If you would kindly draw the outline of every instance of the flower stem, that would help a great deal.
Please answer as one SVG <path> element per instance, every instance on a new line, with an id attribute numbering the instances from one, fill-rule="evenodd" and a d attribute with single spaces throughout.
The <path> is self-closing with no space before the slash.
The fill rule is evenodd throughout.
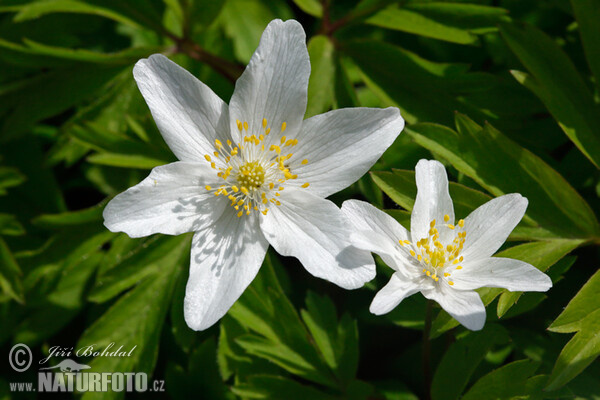
<path id="1" fill-rule="evenodd" d="M 422 361 L 423 368 L 424 386 L 424 400 L 431 400 L 431 367 L 430 363 L 431 359 L 431 344 L 429 338 L 432 324 L 432 320 L 433 300 L 427 300 L 426 307 L 425 324 L 423 334 Z"/>
<path id="2" fill-rule="evenodd" d="M 205 63 L 232 82 L 235 82 L 243 72 L 243 67 L 236 63 L 226 60 L 208 52 L 196 43 L 188 39 L 184 39 L 173 37 L 177 44 L 177 52 L 185 54 L 191 58 Z"/>

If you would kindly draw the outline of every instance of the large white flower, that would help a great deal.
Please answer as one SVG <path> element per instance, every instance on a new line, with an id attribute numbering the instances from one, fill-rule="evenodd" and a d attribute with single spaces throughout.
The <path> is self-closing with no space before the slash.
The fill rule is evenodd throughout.
<path id="1" fill-rule="evenodd" d="M 307 90 L 310 67 L 304 32 L 299 22 L 274 20 L 265 29 L 258 47 L 245 71 L 236 83 L 229 107 L 210 89 L 185 70 L 161 55 L 154 55 L 137 63 L 134 69 L 134 77 L 166 142 L 180 161 L 155 168 L 144 181 L 115 197 L 104 210 L 105 225 L 112 231 L 122 231 L 135 238 L 161 232 L 174 235 L 193 231 L 190 272 L 184 306 L 186 321 L 191 328 L 198 330 L 206 329 L 222 317 L 255 277 L 270 243 L 281 255 L 297 257 L 310 273 L 347 289 L 358 288 L 375 276 L 375 269 L 370 253 L 349 246 L 351 228 L 340 209 L 324 198 L 350 185 L 366 172 L 400 133 L 404 123 L 397 108 L 379 109 L 356 108 L 335 110 L 303 121 L 307 100 Z"/>
<path id="2" fill-rule="evenodd" d="M 418 191 L 411 217 L 411 232 L 404 229 L 394 218 L 365 202 L 350 200 L 343 203 L 342 211 L 348 215 L 357 231 L 352 237 L 355 246 L 379 254 L 385 263 L 395 270 L 388 284 L 377 293 L 370 307 L 372 313 L 379 315 L 389 312 L 405 298 L 419 291 L 427 298 L 435 301 L 455 319 L 469 329 L 478 330 L 484 326 L 486 316 L 485 308 L 479 296 L 474 290 L 481 287 L 494 287 L 505 288 L 511 291 L 547 291 L 552 285 L 550 278 L 530 264 L 514 259 L 491 257 L 500 247 L 524 215 L 528 201 L 519 194 L 509 194 L 494 199 L 477 208 L 466 218 L 455 223 L 453 204 L 448 191 L 448 179 L 443 165 L 436 161 L 420 160 L 416 167 L 416 182 Z"/>

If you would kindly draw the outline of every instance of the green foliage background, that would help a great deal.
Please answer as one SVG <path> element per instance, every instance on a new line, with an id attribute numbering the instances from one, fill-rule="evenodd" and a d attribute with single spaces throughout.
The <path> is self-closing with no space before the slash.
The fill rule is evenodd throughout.
<path id="1" fill-rule="evenodd" d="M 126 348 L 138 345 L 132 357 L 84 359 L 95 371 L 146 372 L 166 381 L 163 397 L 215 399 L 414 399 L 427 397 L 421 351 L 426 302 L 421 295 L 412 296 L 387 316 L 376 317 L 367 312 L 370 301 L 392 272 L 379 264 L 377 279 L 357 291 L 345 291 L 308 275 L 296 261 L 270 252 L 256 280 L 221 322 L 205 332 L 193 332 L 184 324 L 182 304 L 187 276 L 190 236 L 133 239 L 104 229 L 101 212 L 108 199 L 143 179 L 152 167 L 173 161 L 132 78 L 133 63 L 158 51 L 170 56 L 228 101 L 234 81 L 251 56 L 267 23 L 275 18 L 300 20 L 307 33 L 312 67 L 307 117 L 335 108 L 355 106 L 400 107 L 408 126 L 367 177 L 332 198 L 338 203 L 348 198 L 365 198 L 407 225 L 416 192 L 413 168 L 419 158 L 437 158 L 447 166 L 458 218 L 495 196 L 518 191 L 529 199 L 527 214 L 500 254 L 529 262 L 550 275 L 556 285 L 547 293 L 513 293 L 498 289 L 479 290 L 488 308 L 488 322 L 481 332 L 468 332 L 440 309 L 434 309 L 431 336 L 431 398 L 436 400 L 467 399 L 600 399 L 600 285 L 599 260 L 600 228 L 597 218 L 600 190 L 600 0 L 474 0 L 470 1 L 384 0 L 297 0 L 293 2 L 261 0 L 1 0 L 0 7 L 0 344 L 6 356 L 14 343 L 27 343 L 39 360 L 51 346 L 78 347 L 93 343 L 100 349 L 113 342 Z M 35 371 L 17 375 L 4 360 L 0 364 L 0 399 L 36 397 L 9 392 L 8 382 L 36 381 Z M 85 393 L 82 398 L 122 398 L 123 393 Z"/>

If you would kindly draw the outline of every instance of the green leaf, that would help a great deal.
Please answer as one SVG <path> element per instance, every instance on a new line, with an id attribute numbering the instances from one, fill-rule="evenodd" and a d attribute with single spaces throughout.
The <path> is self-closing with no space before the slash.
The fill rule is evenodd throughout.
<path id="1" fill-rule="evenodd" d="M 119 257 L 119 262 L 113 265 L 106 271 L 100 273 L 96 280 L 96 284 L 92 289 L 88 297 L 90 301 L 101 303 L 105 302 L 113 298 L 125 290 L 135 285 L 147 277 L 155 274 L 162 269 L 164 264 L 168 264 L 169 258 L 173 257 L 173 249 L 181 249 L 182 245 L 186 242 L 186 236 L 163 236 L 152 238 L 143 243 L 138 243 L 138 247 L 128 252 L 126 256 Z"/>
<path id="2" fill-rule="evenodd" d="M 600 88 L 600 28 L 597 22 L 600 18 L 600 8 L 594 0 L 571 0 L 571 5 L 575 15 L 588 64 L 592 73 L 596 77 L 596 86 Z"/>
<path id="3" fill-rule="evenodd" d="M 257 356 L 262 357 L 273 362 L 292 373 L 321 384 L 336 388 L 338 384 L 333 372 L 322 357 L 315 346 L 309 331 L 302 322 L 295 309 L 281 288 L 273 269 L 274 257 L 269 254 L 257 277 L 240 298 L 230 309 L 229 314 L 243 326 L 254 333 L 240 336 L 235 341 L 247 351 Z"/>
<path id="4" fill-rule="evenodd" d="M 327 394 L 326 394 L 312 387 L 304 385 L 288 378 L 280 376 L 258 375 L 251 377 L 248 383 L 238 384 L 230 389 L 238 396 L 249 399 L 273 399 L 302 400 L 308 399 L 315 400 L 334 400 L 338 398 Z"/>
<path id="5" fill-rule="evenodd" d="M 146 279 L 135 288 L 123 296 L 86 330 L 78 342 L 77 348 L 93 345 L 96 351 L 101 351 L 114 342 L 113 351 L 122 345 L 124 351 L 131 352 L 130 357 L 96 357 L 90 362 L 85 362 L 92 367 L 92 371 L 144 372 L 151 374 L 154 368 L 158 354 L 158 346 L 162 328 L 174 288 L 189 257 L 189 243 L 186 236 L 177 237 L 180 243 L 172 248 L 156 274 Z M 111 392 L 103 394 L 88 392 L 82 398 L 86 400 L 93 398 L 117 398 L 119 393 Z"/>
<path id="6" fill-rule="evenodd" d="M 299 354 L 284 344 L 279 342 L 274 342 L 256 335 L 250 334 L 236 338 L 236 342 L 250 354 L 265 358 L 291 373 L 320 384 L 336 387 L 332 383 L 329 377 L 323 375 L 319 369 L 304 358 L 303 355 Z"/>
<path id="7" fill-rule="evenodd" d="M 488 400 L 513 399 L 517 396 L 521 395 L 527 391 L 527 384 L 528 378 L 532 376 L 540 364 L 526 359 L 513 362 L 489 373 L 478 380 L 462 398 L 464 400 Z"/>
<path id="8" fill-rule="evenodd" d="M 563 177 L 537 156 L 517 144 L 489 125 L 481 128 L 465 116 L 457 113 L 456 117 L 458 132 L 437 124 L 419 124 L 408 127 L 404 130 L 418 143 L 447 160 L 458 170 L 471 178 L 495 196 L 517 192 L 528 198 L 529 204 L 525 222 L 532 222 L 560 237 L 571 237 L 588 238 L 597 234 L 600 229 L 597 219 L 587 203 L 583 199 Z"/>
<path id="9" fill-rule="evenodd" d="M 15 236 L 19 236 L 25 234 L 25 230 L 21 224 L 18 220 L 14 215 L 4 213 L 0 213 L 0 235 Z"/>
<path id="10" fill-rule="evenodd" d="M 233 42 L 236 59 L 247 64 L 258 45 L 262 32 L 271 20 L 278 18 L 287 19 L 292 17 L 290 10 L 284 4 L 277 2 L 265 2 L 258 0 L 228 0 L 222 10 L 220 17 L 226 34 Z"/>
<path id="11" fill-rule="evenodd" d="M 544 33 L 536 28 L 526 25 L 520 27 L 515 24 L 501 24 L 501 32 L 503 37 L 508 45 L 529 71 L 531 75 L 517 72 L 513 74 L 517 80 L 532 91 L 545 105 L 568 137 L 596 167 L 600 167 L 600 136 L 599 132 L 600 120 L 600 107 L 594 101 L 593 96 L 586 84 L 571 61 L 558 45 Z"/>
<path id="12" fill-rule="evenodd" d="M 51 337 L 64 328 L 78 315 L 85 303 L 85 298 L 84 294 L 102 257 L 101 253 L 92 253 L 80 262 L 76 264 L 72 264 L 63 270 L 58 277 L 58 281 L 52 290 L 43 301 L 33 305 L 29 305 L 27 315 L 14 332 L 14 338 L 20 342 L 32 344 L 37 344 Z"/>
<path id="13" fill-rule="evenodd" d="M 600 309 L 597 309 L 579 321 L 579 327 L 578 331 L 575 335 L 565 346 L 560 353 L 552 371 L 550 378 L 546 387 L 547 390 L 555 390 L 569 382 L 578 375 L 594 361 L 600 354 Z M 592 301 L 597 302 L 597 294 Z M 599 276 L 599 273 L 594 274 Z"/>
<path id="14" fill-rule="evenodd" d="M 34 123 L 62 112 L 92 96 L 108 82 L 122 71 L 123 67 L 107 66 L 102 66 L 94 64 L 83 64 L 57 69 L 50 72 L 37 75 L 27 81 L 19 91 L 0 95 L 0 112 L 10 108 L 11 113 L 0 125 L 0 135 L 5 140 L 22 134 L 32 127 Z"/>
<path id="15" fill-rule="evenodd" d="M 203 342 L 193 350 L 189 358 L 189 362 L 186 369 L 183 368 L 171 362 L 168 365 L 165 380 L 165 388 L 172 398 L 181 399 L 188 397 L 190 393 L 201 393 L 204 398 L 217 400 L 234 399 L 227 386 L 223 383 L 216 367 L 216 354 L 217 346 L 214 338 L 212 337 Z"/>
<path id="16" fill-rule="evenodd" d="M 296 5 L 304 12 L 314 17 L 321 18 L 323 11 L 323 7 L 321 2 L 317 0 L 293 0 Z"/>
<path id="17" fill-rule="evenodd" d="M 32 2 L 21 8 L 19 12 L 14 18 L 14 22 L 21 22 L 37 18 L 52 13 L 77 13 L 97 15 L 137 28 L 141 28 L 136 22 L 124 16 L 105 8 L 74 0 L 53 0 L 49 1 L 42 1 Z"/>
<path id="18" fill-rule="evenodd" d="M 446 3 L 437 2 L 419 3 L 414 2 L 403 5 L 393 5 L 380 11 L 365 22 L 377 26 L 397 30 L 445 41 L 461 44 L 479 44 L 477 34 L 492 32 L 496 29 L 496 24 L 505 18 L 507 11 L 500 8 L 468 4 Z"/>
<path id="19" fill-rule="evenodd" d="M 150 156 L 131 154 L 133 155 L 104 152 L 93 154 L 87 157 L 87 161 L 94 164 L 124 168 L 152 169 L 153 168 L 168 163 L 168 160 L 149 157 Z"/>
<path id="20" fill-rule="evenodd" d="M 400 108 L 406 121 L 410 123 L 433 120 L 442 123 L 451 123 L 455 111 L 457 110 L 490 119 L 490 114 L 485 114 L 463 99 L 465 95 L 486 89 L 496 84 L 496 79 L 492 75 L 481 73 L 469 73 L 467 65 L 459 64 L 437 63 L 429 61 L 416 54 L 385 42 L 370 40 L 354 40 L 340 44 L 341 51 L 350 57 L 363 74 L 362 78 L 367 85 L 382 101 L 382 106 L 396 106 Z M 461 96 L 461 101 L 456 100 Z"/>
<path id="21" fill-rule="evenodd" d="M 149 27 L 160 33 L 166 32 L 162 25 L 162 1 L 158 0 L 130 0 L 126 1 L 114 0 L 48 0 L 33 2 L 25 5 L 15 17 L 15 22 L 20 22 L 38 18 L 45 15 L 53 13 L 65 13 L 88 14 L 101 16 L 129 26 L 136 29 L 142 29 L 144 26 Z"/>
<path id="22" fill-rule="evenodd" d="M 90 51 L 85 49 L 72 49 L 48 45 L 36 42 L 28 39 L 24 39 L 24 43 L 28 46 L 25 49 L 32 54 L 37 54 L 77 61 L 103 64 L 128 66 L 140 59 L 147 57 L 152 54 L 165 51 L 164 47 L 157 46 L 153 47 L 135 47 L 112 53 L 102 53 L 94 51 Z"/>
<path id="23" fill-rule="evenodd" d="M 327 296 L 319 296 L 309 291 L 306 301 L 307 310 L 302 310 L 301 315 L 326 363 L 343 382 L 348 382 L 355 377 L 358 364 L 358 332 L 356 322 L 347 314 L 343 315 L 339 323 L 333 302 Z"/>
<path id="24" fill-rule="evenodd" d="M 498 324 L 487 324 L 483 330 L 476 332 L 470 332 L 460 338 L 450 346 L 444 355 L 438 366 L 432 381 L 431 392 L 431 396 L 433 400 L 451 400 L 458 399 L 467 385 L 468 381 L 488 352 L 495 346 L 507 343 L 509 340 L 508 332 Z"/>
<path id="25" fill-rule="evenodd" d="M 95 222 L 102 222 L 102 213 L 106 204 L 105 200 L 97 205 L 86 209 L 75 211 L 56 214 L 44 214 L 37 217 L 32 220 L 32 224 L 38 227 L 48 229 L 54 229 L 80 225 Z"/>
<path id="26" fill-rule="evenodd" d="M 0 236 L 0 288 L 4 294 L 12 298 L 18 302 L 23 303 L 25 302 L 23 286 L 21 279 L 22 273 L 20 268 L 4 240 Z"/>
<path id="27" fill-rule="evenodd" d="M 26 180 L 25 176 L 20 173 L 17 169 L 10 167 L 0 167 L 0 195 L 6 194 L 6 189 L 11 187 L 18 186 Z"/>
<path id="28" fill-rule="evenodd" d="M 550 326 L 548 329 L 553 332 L 568 333 L 577 331 L 583 328 L 582 322 L 587 316 L 600 309 L 600 302 L 595 300 L 600 292 L 600 271 L 597 271 L 586 283 L 572 299 L 563 311 Z"/>
<path id="29" fill-rule="evenodd" d="M 308 43 L 308 49 L 311 65 L 311 71 L 308 88 L 308 103 L 305 115 L 306 118 L 328 111 L 331 107 L 333 100 L 335 75 L 334 52 L 334 47 L 330 40 L 326 36 L 318 35 L 310 39 Z"/>

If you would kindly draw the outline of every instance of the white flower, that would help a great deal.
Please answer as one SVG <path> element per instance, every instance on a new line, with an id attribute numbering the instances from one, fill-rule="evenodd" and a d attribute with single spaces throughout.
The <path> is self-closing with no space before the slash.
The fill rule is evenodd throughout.
<path id="1" fill-rule="evenodd" d="M 370 253 L 349 246 L 351 227 L 340 209 L 324 198 L 348 186 L 364 174 L 393 142 L 402 129 L 404 123 L 397 109 L 339 109 L 303 121 L 307 100 L 307 90 L 310 67 L 304 32 L 299 22 L 275 20 L 268 25 L 248 66 L 237 82 L 229 106 L 195 77 L 162 55 L 154 55 L 137 63 L 134 69 L 134 77 L 166 142 L 180 161 L 155 168 L 144 181 L 115 197 L 104 210 L 105 225 L 112 231 L 123 231 L 133 238 L 158 233 L 175 235 L 193 231 L 190 272 L 184 305 L 185 318 L 190 327 L 197 330 L 206 329 L 222 317 L 255 277 L 270 243 L 281 255 L 297 257 L 310 273 L 347 289 L 358 288 L 375 276 L 375 269 Z"/>
<path id="2" fill-rule="evenodd" d="M 482 287 L 494 287 L 505 288 L 511 291 L 546 291 L 553 285 L 549 277 L 528 263 L 513 259 L 492 257 L 524 215 L 528 201 L 519 194 L 509 194 L 494 199 L 477 208 L 466 218 L 455 223 L 453 204 L 448 191 L 448 179 L 443 165 L 436 161 L 420 160 L 415 168 L 416 172 L 417 195 L 411 217 L 411 233 L 403 228 L 395 219 L 367 203 L 353 200 L 344 202 L 342 209 L 349 217 L 357 231 L 352 237 L 355 246 L 379 254 L 385 263 L 395 270 L 388 284 L 377 293 L 370 307 L 372 313 L 379 315 L 389 312 L 405 298 L 419 291 L 427 298 L 435 301 L 447 312 L 468 329 L 477 330 L 482 328 L 486 319 L 485 307 L 475 289 Z"/>

